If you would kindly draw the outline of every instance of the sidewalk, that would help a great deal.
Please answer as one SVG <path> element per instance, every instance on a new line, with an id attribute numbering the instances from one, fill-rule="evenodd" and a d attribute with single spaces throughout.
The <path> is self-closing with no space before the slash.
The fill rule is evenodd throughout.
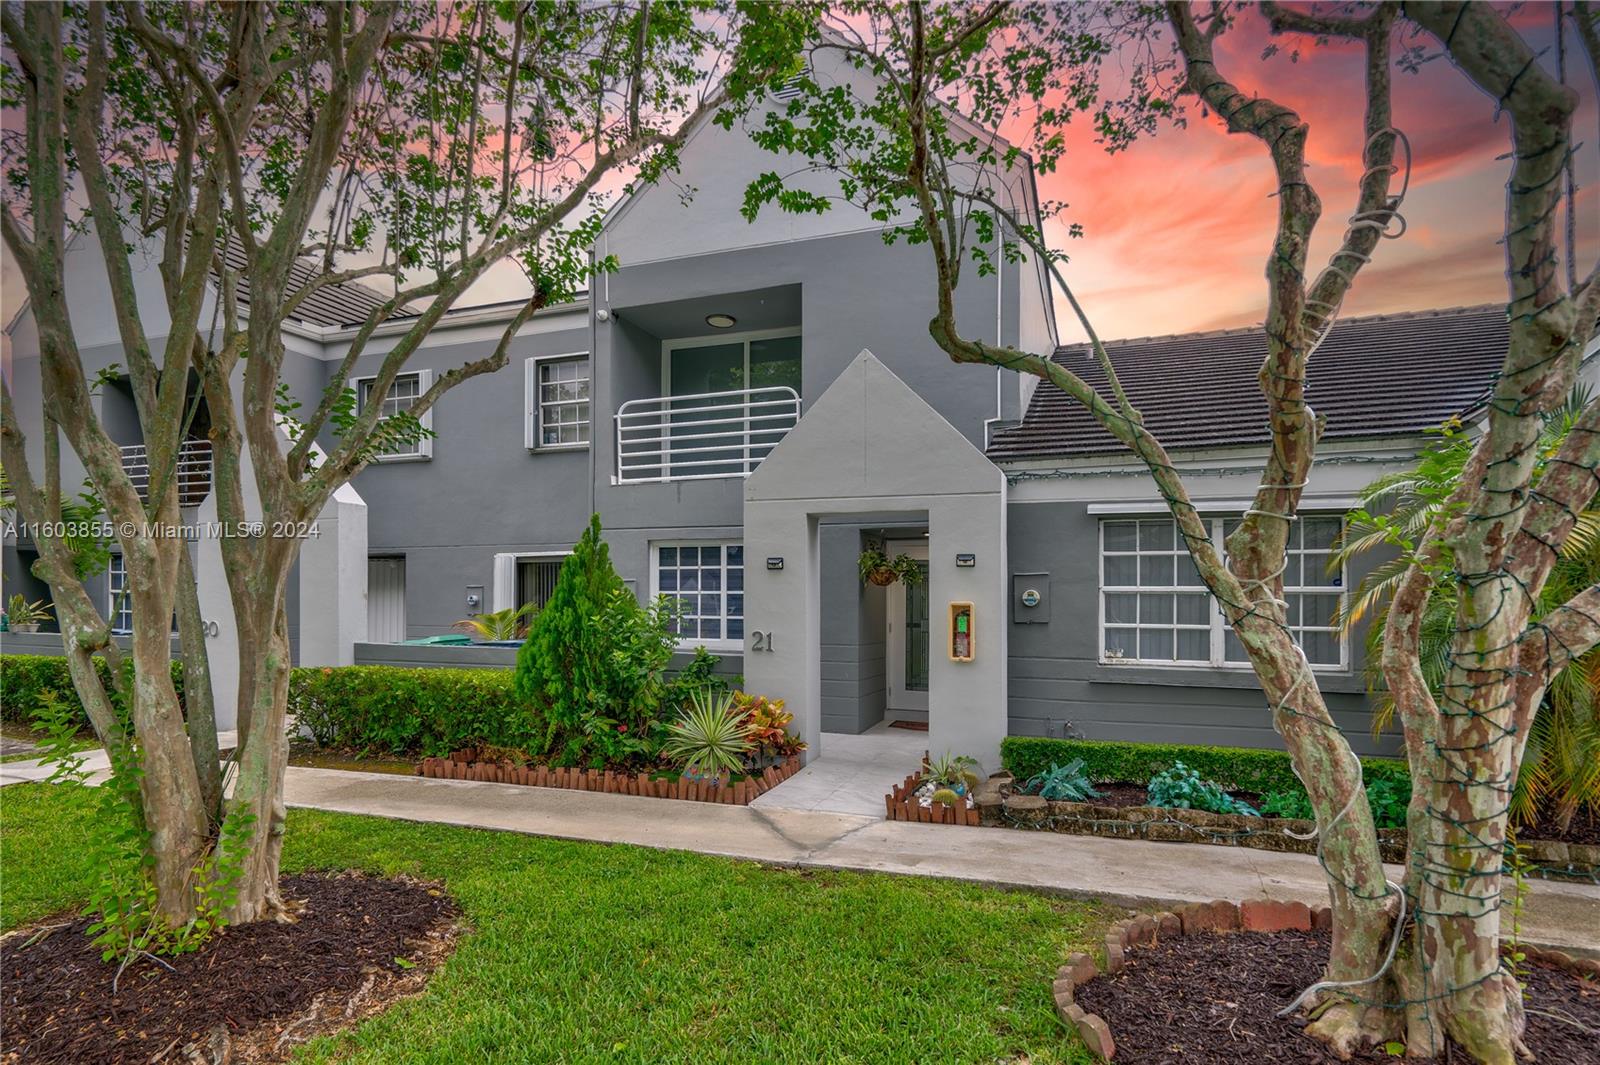
<path id="1" fill-rule="evenodd" d="M 1203 845 L 1116 840 L 995 828 L 975 828 L 892 822 L 875 816 L 754 806 L 740 807 L 466 781 L 451 781 L 291 767 L 286 787 L 289 806 L 591 841 L 690 851 L 785 865 L 938 877 L 1099 898 L 1137 908 L 1216 899 L 1293 898 L 1312 904 L 1327 901 L 1326 883 L 1315 857 Z M 1533 880 L 1521 931 L 1526 943 L 1600 956 L 1600 886 Z"/>
<path id="2" fill-rule="evenodd" d="M 1326 902 L 1326 883 L 1315 857 L 1235 848 L 886 821 L 873 815 L 758 806 L 740 807 L 499 784 L 293 767 L 287 773 L 286 800 L 294 807 L 572 839 L 696 852 L 783 865 L 936 877 L 1092 897 L 1143 909 L 1186 902 L 1267 897 Z M 1600 957 L 1600 885 L 1531 880 L 1521 935 L 1526 943 Z M 28 761 L 0 765 L 0 784 L 41 779 L 49 773 Z"/>

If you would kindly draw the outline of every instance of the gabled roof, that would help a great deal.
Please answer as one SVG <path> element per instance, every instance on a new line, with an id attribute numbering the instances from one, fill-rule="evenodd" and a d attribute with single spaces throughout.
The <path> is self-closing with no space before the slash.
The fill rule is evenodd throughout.
<path id="1" fill-rule="evenodd" d="M 350 327 L 362 324 L 387 301 L 388 297 L 383 293 L 358 281 L 347 281 L 324 286 L 301 302 L 291 317 L 307 324 L 328 328 Z M 243 251 L 230 240 L 226 249 L 227 264 L 236 272 L 238 300 L 247 305 L 250 296 L 249 281 L 244 269 L 247 264 Z M 291 298 L 303 287 L 324 273 L 323 269 L 309 261 L 297 260 L 291 267 L 286 296 Z M 399 307 L 384 320 L 415 318 L 420 312 L 409 307 Z M 220 286 L 220 281 L 213 271 L 213 281 Z"/>
<path id="2" fill-rule="evenodd" d="M 1504 306 L 1492 305 L 1340 320 L 1313 355 L 1308 372 L 1307 401 L 1328 421 L 1324 439 L 1406 436 L 1438 426 L 1453 416 L 1471 417 L 1483 408 L 1507 350 L 1509 331 Z M 1264 328 L 1252 328 L 1108 342 L 1105 346 L 1123 387 L 1155 437 L 1171 451 L 1262 444 L 1269 442 L 1268 410 L 1256 378 L 1268 348 Z M 1116 453 L 1125 450 L 1080 404 L 1046 381 L 1037 388 L 1021 424 L 994 432 L 986 454 L 995 461 Z M 1052 357 L 1109 396 L 1105 375 L 1087 344 L 1060 347 Z"/>

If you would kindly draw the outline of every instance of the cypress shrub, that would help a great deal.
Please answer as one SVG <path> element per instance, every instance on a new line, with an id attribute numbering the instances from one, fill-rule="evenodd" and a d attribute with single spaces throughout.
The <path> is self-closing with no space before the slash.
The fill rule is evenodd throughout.
<path id="1" fill-rule="evenodd" d="M 664 675 L 676 642 L 672 631 L 673 611 L 662 602 L 642 608 L 612 566 L 597 513 L 564 564 L 550 598 L 535 620 L 516 660 L 514 691 L 542 720 L 545 734 L 531 750 L 560 764 L 606 765 L 638 755 L 653 755 L 659 743 L 660 717 L 666 692 Z"/>

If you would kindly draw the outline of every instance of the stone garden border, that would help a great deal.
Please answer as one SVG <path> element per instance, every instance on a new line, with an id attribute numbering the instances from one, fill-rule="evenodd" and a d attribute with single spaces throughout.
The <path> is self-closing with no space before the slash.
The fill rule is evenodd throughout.
<path id="1" fill-rule="evenodd" d="M 455 752 L 449 758 L 425 757 L 417 769 L 417 775 L 439 779 L 470 780 L 733 805 L 747 805 L 801 769 L 800 757 L 792 755 L 780 763 L 735 783 L 729 783 L 725 777 L 718 785 L 681 776 L 676 779 L 654 778 L 650 772 L 629 773 L 613 771 L 527 765 L 517 766 L 491 761 L 473 761 L 469 752 Z"/>
<path id="2" fill-rule="evenodd" d="M 1332 913 L 1328 905 L 1309 906 L 1304 902 L 1267 899 L 1252 899 L 1237 903 L 1221 900 L 1183 905 L 1172 911 L 1138 915 L 1113 924 L 1105 933 L 1105 974 L 1120 972 L 1130 947 L 1151 945 L 1163 938 L 1210 932 L 1254 931 L 1258 932 L 1315 931 L 1331 929 Z M 1092 1053 L 1109 1062 L 1115 1057 L 1115 1039 L 1106 1022 L 1098 1015 L 1085 1012 L 1074 1000 L 1074 991 L 1102 973 L 1091 954 L 1079 952 L 1069 955 L 1052 982 L 1052 995 L 1058 1018 L 1078 1033 Z M 1574 957 L 1564 952 L 1523 946 L 1527 959 L 1554 966 L 1581 977 L 1600 978 L 1600 960 Z"/>
<path id="3" fill-rule="evenodd" d="M 1154 806 L 1123 807 L 1053 800 L 1012 791 L 1013 779 L 1009 774 L 995 774 L 974 796 L 982 825 L 1105 837 L 1236 846 L 1280 852 L 1316 854 L 1316 823 L 1312 820 L 1265 818 Z M 1530 867 L 1528 877 L 1600 882 L 1600 846 L 1541 840 L 1520 841 Z M 1380 852 L 1384 861 L 1402 865 L 1406 860 L 1407 832 L 1403 829 L 1378 830 Z"/>

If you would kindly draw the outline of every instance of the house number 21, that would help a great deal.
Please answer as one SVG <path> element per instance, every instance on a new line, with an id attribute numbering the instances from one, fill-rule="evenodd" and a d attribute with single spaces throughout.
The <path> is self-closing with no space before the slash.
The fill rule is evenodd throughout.
<path id="1" fill-rule="evenodd" d="M 774 652 L 773 635 L 770 631 L 764 632 L 757 630 L 752 630 L 752 650 L 758 652 Z"/>

